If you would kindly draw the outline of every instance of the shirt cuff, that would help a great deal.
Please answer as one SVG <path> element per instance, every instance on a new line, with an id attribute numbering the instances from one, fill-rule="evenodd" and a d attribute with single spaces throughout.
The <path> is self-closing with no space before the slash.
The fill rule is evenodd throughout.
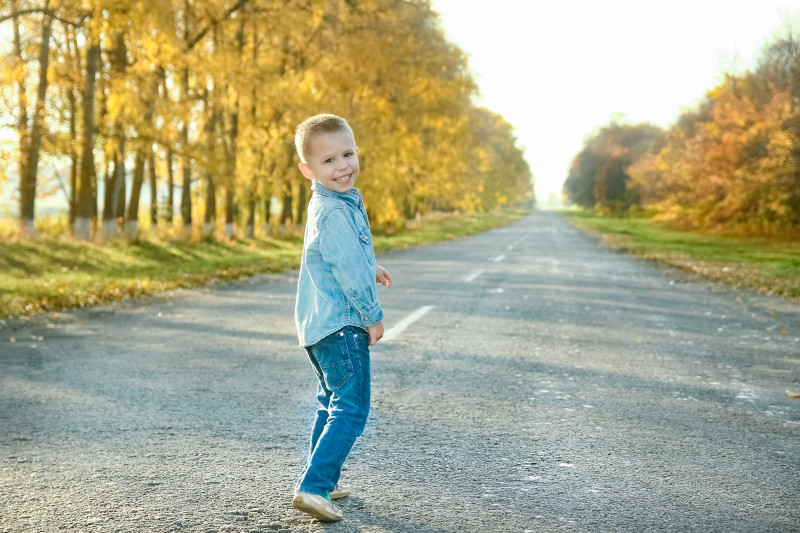
<path id="1" fill-rule="evenodd" d="M 360 315 L 361 320 L 364 325 L 368 327 L 375 325 L 383 320 L 383 315 L 382 310 L 379 304 L 376 304 L 372 306 L 365 309 L 361 310 Z"/>

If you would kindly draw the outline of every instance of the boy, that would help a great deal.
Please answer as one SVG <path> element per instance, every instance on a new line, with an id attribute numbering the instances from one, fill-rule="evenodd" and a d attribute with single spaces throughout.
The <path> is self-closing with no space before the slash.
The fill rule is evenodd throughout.
<path id="1" fill-rule="evenodd" d="M 358 151 L 351 128 L 345 120 L 335 115 L 325 114 L 308 118 L 297 127 L 295 141 L 302 174 L 312 182 L 312 196 L 309 202 L 295 312 L 295 317 L 300 345 L 305 349 L 319 382 L 317 398 L 321 403 L 313 423 L 308 461 L 295 488 L 293 507 L 323 521 L 341 521 L 342 513 L 330 500 L 348 495 L 337 487 L 342 466 L 355 440 L 363 431 L 369 411 L 370 391 L 369 349 L 383 336 L 382 313 L 378 300 L 376 282 L 391 287 L 391 278 L 387 271 L 376 264 L 368 221 L 361 195 L 354 186 L 359 173 Z"/>

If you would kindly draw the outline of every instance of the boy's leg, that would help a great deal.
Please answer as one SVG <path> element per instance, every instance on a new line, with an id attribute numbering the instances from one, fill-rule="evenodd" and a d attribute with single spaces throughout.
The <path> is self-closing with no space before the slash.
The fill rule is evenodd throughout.
<path id="1" fill-rule="evenodd" d="M 311 362 L 314 372 L 318 380 L 317 398 L 320 405 L 316 412 L 310 440 L 309 459 L 313 453 L 317 441 L 327 422 L 330 403 L 332 393 L 325 385 L 324 377 L 322 369 L 313 352 L 310 348 L 305 348 L 310 362 Z"/>
<path id="2" fill-rule="evenodd" d="M 315 417 L 313 422 L 307 461 L 301 474 L 300 479 L 304 476 L 309 465 L 318 440 L 328 420 L 328 407 L 330 403 L 331 391 L 326 389 L 319 365 L 319 364 L 307 348 L 309 359 L 319 380 L 317 396 L 320 405 L 315 413 Z M 294 490 L 299 490 L 299 480 Z"/>
<path id="3" fill-rule="evenodd" d="M 316 412 L 310 440 L 309 459 L 313 455 L 317 442 L 325 427 L 326 426 L 329 414 L 328 410 L 332 393 L 324 387 L 324 382 L 319 383 L 317 398 L 321 405 L 318 408 Z"/>
<path id="4" fill-rule="evenodd" d="M 363 431 L 369 411 L 370 384 L 369 339 L 365 330 L 353 327 L 346 327 L 309 348 L 312 360 L 318 363 L 325 389 L 331 392 L 325 425 L 318 437 L 307 466 L 298 484 L 297 491 L 325 496 L 334 488 L 339 478 L 342 466 L 355 440 Z"/>

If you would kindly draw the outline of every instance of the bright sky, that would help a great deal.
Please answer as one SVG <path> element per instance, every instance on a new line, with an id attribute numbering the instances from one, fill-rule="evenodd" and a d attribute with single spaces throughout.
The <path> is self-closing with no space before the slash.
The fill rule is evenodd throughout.
<path id="1" fill-rule="evenodd" d="M 584 137 L 619 112 L 632 122 L 649 121 L 664 127 L 669 126 L 684 108 L 690 108 L 721 80 L 725 70 L 751 68 L 762 45 L 784 26 L 784 20 L 800 18 L 800 0 L 672 0 L 666 3 L 631 0 L 432 0 L 433 8 L 441 14 L 443 26 L 449 38 L 469 55 L 471 68 L 479 84 L 483 98 L 477 103 L 503 115 L 514 127 L 536 179 L 537 196 L 542 202 L 552 193 L 559 195 L 572 158 L 581 149 Z"/>

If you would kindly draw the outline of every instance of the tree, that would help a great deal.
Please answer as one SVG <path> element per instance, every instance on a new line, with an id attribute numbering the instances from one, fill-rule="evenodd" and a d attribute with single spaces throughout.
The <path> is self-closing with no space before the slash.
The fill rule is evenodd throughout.
<path id="1" fill-rule="evenodd" d="M 564 194 L 572 202 L 585 207 L 590 207 L 619 213 L 639 204 L 639 196 L 629 173 L 629 168 L 646 154 L 656 149 L 661 144 L 662 134 L 660 128 L 650 124 L 623 124 L 613 121 L 587 138 L 582 149 L 572 161 L 569 174 L 564 186 Z"/>
<path id="2" fill-rule="evenodd" d="M 19 141 L 19 222 L 21 232 L 26 235 L 34 236 L 34 216 L 38 167 L 45 125 L 45 100 L 47 91 L 53 17 L 48 4 L 38 8 L 22 9 L 18 2 L 13 1 L 8 4 L 9 12 L 2 17 L 12 19 L 14 52 L 17 60 L 17 74 L 18 108 L 17 133 Z M 23 51 L 23 25 L 26 21 L 22 18 L 33 17 L 35 13 L 41 17 L 37 30 L 38 52 L 33 58 L 26 58 Z M 38 79 L 32 113 L 28 110 L 28 97 L 27 68 L 32 63 L 37 63 Z M 30 36 L 31 31 L 26 33 Z"/>
<path id="3" fill-rule="evenodd" d="M 193 220 L 203 220 L 203 235 L 211 235 L 218 219 L 225 221 L 224 235 L 234 236 L 234 224 L 244 225 L 244 236 L 254 236 L 260 217 L 266 230 L 274 214 L 281 224 L 303 223 L 310 184 L 299 174 L 292 140 L 295 125 L 313 113 L 332 112 L 345 116 L 356 130 L 365 179 L 359 183 L 376 230 L 402 227 L 408 219 L 436 210 L 480 211 L 531 199 L 531 175 L 510 125 L 499 116 L 472 104 L 476 89 L 464 53 L 446 39 L 428 0 L 314 0 L 211 0 L 199 3 L 188 0 L 63 0 L 37 4 L 34 0 L 12 0 L 0 9 L 0 18 L 16 25 L 16 47 L 3 58 L 0 85 L 6 115 L 13 113 L 20 143 L 11 156 L 29 179 L 36 154 L 46 155 L 48 164 L 66 169 L 61 188 L 69 199 L 76 236 L 89 237 L 101 194 L 103 221 L 97 234 L 116 235 L 121 221 L 128 237 L 137 237 L 143 191 L 150 187 L 150 220 L 155 223 L 157 202 L 165 206 L 164 218 L 172 224 L 175 180 L 181 188 L 181 222 L 186 235 L 191 235 Z M 26 177 L 25 206 L 34 205 L 37 192 Z M 48 91 L 48 77 L 35 74 L 49 71 L 55 77 Z M 272 213 L 273 196 L 283 208 Z M 37 70 L 45 58 L 53 66 Z M 53 38 L 41 39 L 48 27 Z M 45 111 L 53 115 L 39 121 Z"/>

